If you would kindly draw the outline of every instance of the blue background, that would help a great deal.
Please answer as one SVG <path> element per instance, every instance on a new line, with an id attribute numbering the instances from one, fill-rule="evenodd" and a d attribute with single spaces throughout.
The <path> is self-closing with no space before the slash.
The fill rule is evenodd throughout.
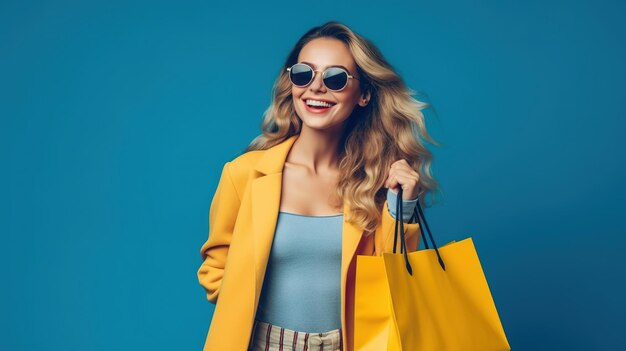
<path id="1" fill-rule="evenodd" d="M 472 235 L 503 324 L 513 350 L 601 350 L 624 348 L 624 271 L 625 129 L 626 75 L 625 24 L 626 4 L 617 1 L 450 1 L 398 3 L 317 1 L 313 2 L 246 2 L 6 1 L 0 2 L 1 228 L 0 350 L 201 350 L 213 311 L 195 277 L 201 262 L 199 250 L 207 235 L 209 207 L 223 163 L 235 157 L 260 130 L 261 116 L 270 101 L 270 88 L 290 48 L 308 28 L 336 19 L 374 41 L 412 89 L 419 90 L 434 107 L 426 111 L 428 128 L 443 146 L 435 149 L 433 171 L 446 195 L 442 203 L 426 210 L 428 221 L 440 244 Z"/>

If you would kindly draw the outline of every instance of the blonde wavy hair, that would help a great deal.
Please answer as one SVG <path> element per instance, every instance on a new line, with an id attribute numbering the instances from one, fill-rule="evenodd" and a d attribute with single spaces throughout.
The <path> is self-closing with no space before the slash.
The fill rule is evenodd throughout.
<path id="1" fill-rule="evenodd" d="M 300 132 L 302 123 L 295 110 L 291 93 L 292 85 L 286 69 L 296 63 L 301 49 L 310 41 L 317 38 L 335 38 L 346 44 L 352 54 L 360 77 L 360 87 L 362 92 L 369 90 L 371 94 L 370 102 L 364 107 L 356 105 L 347 123 L 341 142 L 344 146 L 339 158 L 340 177 L 336 191 L 339 198 L 349 203 L 350 215 L 345 219 L 361 227 L 370 236 L 380 223 L 387 189 L 383 188 L 391 163 L 404 158 L 419 174 L 420 204 L 426 208 L 425 196 L 430 192 L 433 204 L 437 202 L 433 192 L 438 189 L 438 183 L 431 173 L 432 153 L 424 147 L 422 139 L 434 145 L 440 146 L 427 132 L 422 109 L 431 105 L 413 98 L 416 92 L 406 87 L 403 81 L 374 44 L 337 21 L 330 21 L 306 32 L 297 42 L 289 54 L 272 88 L 272 102 L 263 114 L 262 131 L 246 148 L 244 152 L 267 149 Z"/>

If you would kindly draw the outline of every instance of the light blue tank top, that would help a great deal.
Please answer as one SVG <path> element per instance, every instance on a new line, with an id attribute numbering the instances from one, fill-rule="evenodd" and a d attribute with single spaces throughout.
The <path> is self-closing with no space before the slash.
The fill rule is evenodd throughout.
<path id="1" fill-rule="evenodd" d="M 341 272 L 342 234 L 343 214 L 324 216 L 307 216 L 281 211 L 279 213 L 256 316 L 258 320 L 294 330 L 312 333 L 324 332 L 341 328 Z M 417 200 L 403 200 L 403 218 L 405 222 L 410 218 Z M 389 212 L 395 219 L 396 193 L 389 190 L 387 196 Z"/>

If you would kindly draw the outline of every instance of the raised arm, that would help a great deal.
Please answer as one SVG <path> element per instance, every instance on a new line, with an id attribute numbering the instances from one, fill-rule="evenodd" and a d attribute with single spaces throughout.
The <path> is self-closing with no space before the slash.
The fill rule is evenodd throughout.
<path id="1" fill-rule="evenodd" d="M 241 201 L 231 177 L 229 167 L 229 162 L 226 162 L 222 170 L 221 176 L 210 206 L 209 217 L 209 230 L 208 239 L 202 246 L 200 251 L 203 262 L 197 273 L 199 283 L 205 288 L 208 301 L 216 304 L 219 295 L 224 271 L 233 231 Z"/>
<path id="2" fill-rule="evenodd" d="M 397 193 L 388 189 L 387 199 L 384 204 L 382 214 L 382 219 L 380 231 L 375 238 L 375 256 L 381 256 L 385 252 L 393 253 L 394 231 L 394 227 L 396 219 L 395 208 Z M 406 246 L 408 252 L 416 251 L 418 247 L 420 235 L 419 223 L 408 223 L 410 215 L 415 207 L 418 199 L 412 200 L 403 200 L 404 223 Z M 396 253 L 400 254 L 400 237 L 398 234 L 398 239 Z M 411 209 L 411 213 L 406 210 L 407 206 Z M 389 208 L 390 203 L 393 205 L 393 209 Z"/>

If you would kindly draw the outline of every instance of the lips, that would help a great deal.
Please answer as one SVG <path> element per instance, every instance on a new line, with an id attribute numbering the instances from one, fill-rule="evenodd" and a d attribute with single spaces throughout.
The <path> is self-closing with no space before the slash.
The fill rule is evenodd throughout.
<path id="1" fill-rule="evenodd" d="M 306 102 L 306 100 L 313 100 L 325 102 L 330 104 L 334 105 L 337 103 L 329 100 L 314 98 L 303 98 L 302 100 Z"/>
<path id="2" fill-rule="evenodd" d="M 314 108 L 310 106 L 306 103 L 306 99 L 303 99 L 302 102 L 306 110 L 312 113 L 320 114 L 325 113 L 331 109 L 336 105 L 337 104 L 334 103 L 327 100 L 321 100 L 317 99 L 315 100 L 328 102 L 334 104 L 334 105 L 330 107 L 320 108 Z"/>

